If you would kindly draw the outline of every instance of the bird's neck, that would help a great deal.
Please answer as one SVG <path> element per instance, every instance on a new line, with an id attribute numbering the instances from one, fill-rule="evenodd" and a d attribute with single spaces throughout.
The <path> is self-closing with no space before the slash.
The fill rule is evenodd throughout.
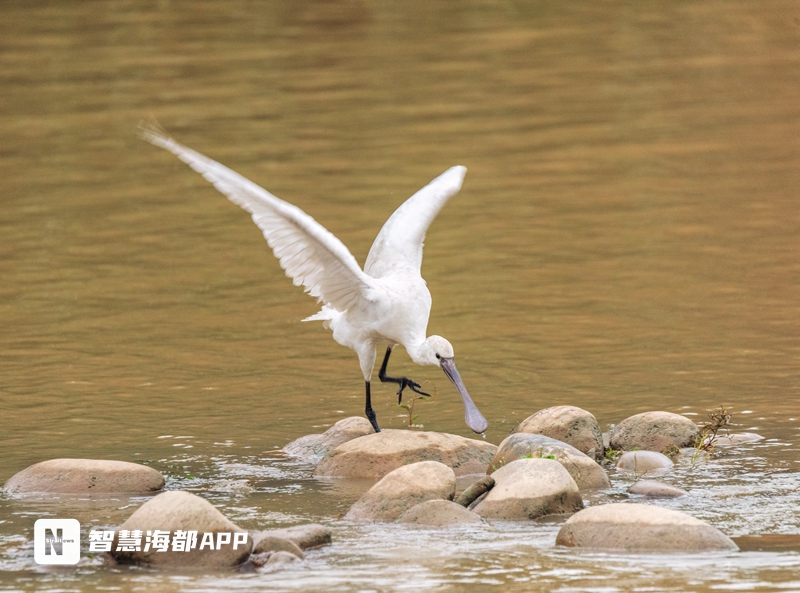
<path id="1" fill-rule="evenodd" d="M 435 354 L 427 339 L 411 344 L 403 344 L 410 357 L 414 363 L 422 365 L 434 365 L 438 364 L 435 357 Z"/>

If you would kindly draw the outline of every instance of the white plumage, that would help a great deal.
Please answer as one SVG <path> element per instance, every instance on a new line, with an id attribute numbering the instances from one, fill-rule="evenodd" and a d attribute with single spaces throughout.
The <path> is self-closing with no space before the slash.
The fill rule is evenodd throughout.
<path id="1" fill-rule="evenodd" d="M 484 432 L 487 422 L 474 405 L 455 367 L 452 345 L 440 336 L 426 336 L 431 304 L 430 294 L 420 273 L 424 237 L 428 227 L 450 197 L 459 191 L 466 171 L 466 167 L 452 167 L 416 193 L 398 208 L 383 226 L 370 250 L 363 272 L 353 256 L 340 240 L 300 209 L 280 199 L 232 170 L 177 142 L 161 130 L 151 125 L 141 124 L 139 130 L 143 139 L 172 153 L 209 181 L 233 202 L 251 214 L 287 275 L 299 286 L 323 303 L 321 311 L 305 320 L 322 320 L 332 331 L 334 339 L 357 353 L 366 384 L 366 414 L 376 431 L 380 431 L 371 405 L 370 386 L 378 346 L 387 345 L 387 351 L 379 374 L 380 380 L 399 383 L 398 397 L 407 386 L 420 394 L 419 384 L 405 377 L 388 377 L 385 372 L 391 350 L 398 343 L 404 346 L 415 363 L 441 366 L 458 390 L 464 403 L 466 424 L 477 433 Z"/>

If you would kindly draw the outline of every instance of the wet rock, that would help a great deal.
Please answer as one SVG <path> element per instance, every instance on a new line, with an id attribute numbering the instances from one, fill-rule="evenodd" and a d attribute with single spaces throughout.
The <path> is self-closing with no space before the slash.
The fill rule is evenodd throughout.
<path id="1" fill-rule="evenodd" d="M 270 572 L 301 560 L 302 559 L 286 551 L 278 551 L 270 555 L 264 567 L 267 572 Z"/>
<path id="2" fill-rule="evenodd" d="M 149 493 L 161 490 L 165 482 L 161 473 L 152 468 L 138 464 L 121 461 L 81 459 L 54 459 L 35 464 L 17 473 L 6 482 L 5 489 L 11 493 L 31 493 L 35 492 L 89 494 L 110 493 Z"/>
<path id="3" fill-rule="evenodd" d="M 254 554 L 250 556 L 248 560 L 239 567 L 240 572 L 255 572 L 259 568 L 265 566 L 270 557 L 271 553 L 263 553 L 261 554 Z"/>
<path id="4" fill-rule="evenodd" d="M 314 549 L 331 543 L 332 539 L 332 533 L 330 529 L 320 524 L 305 524 L 291 527 L 264 531 L 253 534 L 253 538 L 256 542 L 264 537 L 273 537 L 285 539 L 294 543 L 302 550 Z"/>
<path id="5" fill-rule="evenodd" d="M 479 504 L 485 499 L 489 492 L 490 491 L 486 491 L 475 499 L 471 504 L 466 507 L 469 510 L 474 511 L 474 510 L 477 506 Z"/>
<path id="6" fill-rule="evenodd" d="M 733 446 L 752 443 L 760 441 L 764 439 L 763 436 L 753 433 L 734 433 L 732 434 L 718 435 L 714 441 L 714 447 L 719 446 L 723 447 L 728 446 Z"/>
<path id="7" fill-rule="evenodd" d="M 212 485 L 208 490 L 215 492 L 220 492 L 236 494 L 251 494 L 254 490 L 247 479 L 233 479 L 231 480 L 222 480 Z"/>
<path id="8" fill-rule="evenodd" d="M 205 499 L 185 491 L 169 491 L 158 495 L 137 509 L 120 527 L 115 536 L 111 554 L 116 561 L 122 564 L 143 564 L 152 566 L 214 568 L 234 567 L 247 560 L 253 547 L 252 540 L 247 531 L 234 524 Z M 196 547 L 188 551 L 173 551 L 175 533 L 179 532 L 197 531 Z M 157 530 L 169 532 L 173 544 L 165 551 L 159 551 L 153 544 L 146 549 L 146 536 Z M 143 535 L 141 549 L 118 549 L 125 545 L 124 532 L 142 531 Z"/>
<path id="9" fill-rule="evenodd" d="M 661 453 L 653 451 L 630 451 L 621 455 L 617 461 L 617 470 L 628 473 L 632 473 L 638 476 L 663 474 L 673 467 L 674 463 L 666 456 Z"/>
<path id="10" fill-rule="evenodd" d="M 431 526 L 444 526 L 483 523 L 483 519 L 475 513 L 454 502 L 447 500 L 429 500 L 411 508 L 399 518 L 397 522 Z"/>
<path id="11" fill-rule="evenodd" d="M 616 450 L 631 451 L 635 449 L 662 452 L 673 447 L 683 447 L 692 446 L 699 436 L 699 429 L 692 421 L 685 417 L 677 414 L 660 411 L 655 411 L 634 415 L 624 420 L 609 431 L 609 441 L 610 447 Z"/>
<path id="12" fill-rule="evenodd" d="M 512 433 L 523 433 L 540 434 L 566 443 L 593 458 L 597 459 L 603 457 L 604 447 L 600 427 L 595 417 L 587 411 L 577 407 L 564 405 L 547 408 L 537 412 L 520 423 Z"/>
<path id="13" fill-rule="evenodd" d="M 751 536 L 740 536 L 733 539 L 742 551 L 785 552 L 793 552 L 800 553 L 800 534 L 763 534 Z"/>
<path id="14" fill-rule="evenodd" d="M 487 473 L 492 475 L 495 470 L 518 459 L 533 458 L 552 458 L 563 465 L 581 489 L 600 488 L 610 488 L 610 482 L 606 473 L 594 460 L 570 445 L 544 435 L 524 433 L 515 433 L 506 438 L 500 445 L 489 465 Z"/>
<path id="15" fill-rule="evenodd" d="M 485 518 L 504 520 L 523 520 L 532 519 L 551 514 L 572 513 L 582 508 L 583 504 L 577 485 L 565 468 L 558 462 L 548 459 L 533 458 L 535 459 L 518 459 L 502 467 L 493 473 L 496 484 L 474 508 L 475 513 Z"/>
<path id="16" fill-rule="evenodd" d="M 490 476 L 485 476 L 467 488 L 456 498 L 454 502 L 464 507 L 468 507 L 481 496 L 489 491 L 495 484 L 495 480 Z"/>
<path id="17" fill-rule="evenodd" d="M 374 434 L 374 430 L 368 420 L 363 417 L 348 417 L 337 422 L 322 434 L 312 434 L 301 437 L 286 445 L 283 450 L 288 455 L 314 463 L 318 462 L 333 449 L 346 442 L 370 434 Z"/>
<path id="18" fill-rule="evenodd" d="M 283 551 L 292 554 L 298 558 L 303 559 L 304 555 L 300 547 L 289 539 L 266 535 L 259 538 L 254 544 L 252 552 L 254 554 L 274 553 L 279 551 Z"/>
<path id="19" fill-rule="evenodd" d="M 671 485 L 659 481 L 647 480 L 639 480 L 628 488 L 627 492 L 631 494 L 640 495 L 646 498 L 676 498 L 688 495 L 686 491 Z"/>
<path id="20" fill-rule="evenodd" d="M 287 551 L 280 550 L 273 552 L 265 552 L 251 555 L 247 561 L 239 567 L 239 572 L 272 572 L 280 569 L 285 566 L 299 561 L 303 559 Z"/>
<path id="21" fill-rule="evenodd" d="M 617 503 L 591 507 L 577 513 L 568 519 L 557 534 L 556 545 L 600 549 L 615 549 L 633 552 L 675 552 L 690 553 L 716 551 L 734 551 L 739 550 L 734 542 L 713 526 L 684 513 L 651 505 Z"/>
<path id="22" fill-rule="evenodd" d="M 425 501 L 438 499 L 452 500 L 455 492 L 455 474 L 451 468 L 436 461 L 423 461 L 403 466 L 387 474 L 353 505 L 344 518 L 353 521 L 386 522 L 395 521 L 412 507 Z"/>
<path id="23" fill-rule="evenodd" d="M 379 433 L 370 435 L 350 441 L 338 446 L 319 462 L 313 475 L 321 477 L 362 478 L 381 478 L 399 467 L 421 461 L 436 461 L 451 467 L 457 475 L 485 473 L 485 469 L 497 449 L 495 445 L 486 442 L 445 433 L 387 429 Z"/>

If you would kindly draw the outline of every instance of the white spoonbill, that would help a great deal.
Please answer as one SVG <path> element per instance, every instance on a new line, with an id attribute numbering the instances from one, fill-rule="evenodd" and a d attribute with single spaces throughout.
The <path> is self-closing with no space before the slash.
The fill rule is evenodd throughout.
<path id="1" fill-rule="evenodd" d="M 142 123 L 139 130 L 143 139 L 174 154 L 209 181 L 230 200 L 251 214 L 288 277 L 323 304 L 320 311 L 303 321 L 320 320 L 332 331 L 335 341 L 354 350 L 358 356 L 366 387 L 365 413 L 376 432 L 380 431 L 371 402 L 370 383 L 375 364 L 377 347 L 386 344 L 387 349 L 378 375 L 381 381 L 399 383 L 398 397 L 400 402 L 404 388 L 423 394 L 418 383 L 406 377 L 390 377 L 385 372 L 393 347 L 401 343 L 416 364 L 439 366 L 458 390 L 464 404 L 466 425 L 478 434 L 486 431 L 487 422 L 471 399 L 456 368 L 452 344 L 440 336 L 426 334 L 432 299 L 420 272 L 424 236 L 430 224 L 449 198 L 460 189 L 467 168 L 460 166 L 452 167 L 416 193 L 398 208 L 383 226 L 370 250 L 363 271 L 353 256 L 340 240 L 300 209 L 278 198 L 232 170 L 179 143 L 154 126 Z"/>

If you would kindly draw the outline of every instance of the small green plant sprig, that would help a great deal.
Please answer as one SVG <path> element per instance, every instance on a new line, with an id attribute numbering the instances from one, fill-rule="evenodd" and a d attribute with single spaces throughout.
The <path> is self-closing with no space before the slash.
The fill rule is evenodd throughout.
<path id="1" fill-rule="evenodd" d="M 407 397 L 405 402 L 401 402 L 395 405 L 398 407 L 406 410 L 408 415 L 408 427 L 411 428 L 422 426 L 416 424 L 419 415 L 414 415 L 414 407 L 417 400 L 422 400 L 426 401 L 430 400 L 432 396 L 419 394 L 409 398 Z"/>

